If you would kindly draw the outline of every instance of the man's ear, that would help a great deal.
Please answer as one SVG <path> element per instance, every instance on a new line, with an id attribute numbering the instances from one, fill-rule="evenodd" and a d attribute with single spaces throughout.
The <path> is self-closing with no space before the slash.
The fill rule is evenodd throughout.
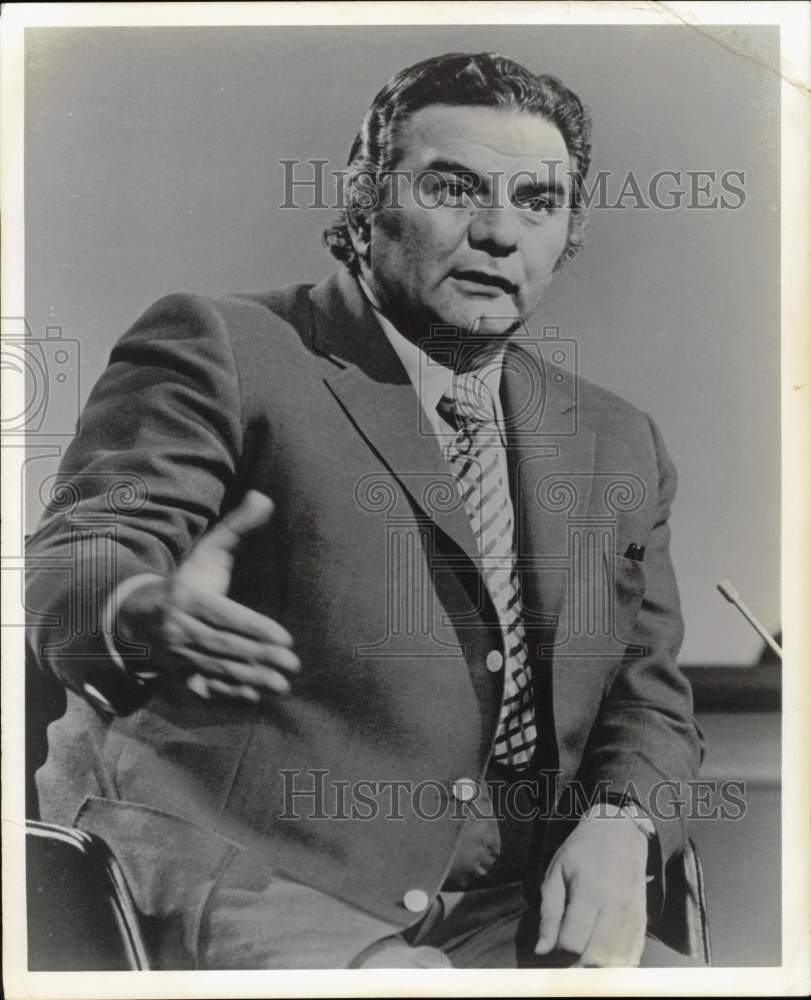
<path id="1" fill-rule="evenodd" d="M 363 213 L 347 211 L 347 226 L 352 244 L 358 259 L 369 265 L 370 260 L 371 236 L 371 225 L 368 219 Z"/>

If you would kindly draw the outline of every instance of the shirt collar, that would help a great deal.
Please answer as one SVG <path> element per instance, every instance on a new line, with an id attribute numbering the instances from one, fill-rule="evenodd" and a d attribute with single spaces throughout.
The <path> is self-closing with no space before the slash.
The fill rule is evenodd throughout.
<path id="1" fill-rule="evenodd" d="M 453 396 L 454 373 L 452 369 L 436 362 L 410 340 L 398 331 L 394 325 L 381 311 L 376 298 L 364 279 L 358 275 L 359 285 L 370 304 L 381 327 L 403 366 L 418 396 L 423 410 L 435 433 L 445 435 L 453 432 L 437 412 L 437 406 L 443 394 Z M 487 366 L 484 376 L 484 380 L 493 397 L 496 410 L 496 417 L 503 435 L 503 414 L 499 397 L 504 353 L 502 349 L 498 364 Z"/>

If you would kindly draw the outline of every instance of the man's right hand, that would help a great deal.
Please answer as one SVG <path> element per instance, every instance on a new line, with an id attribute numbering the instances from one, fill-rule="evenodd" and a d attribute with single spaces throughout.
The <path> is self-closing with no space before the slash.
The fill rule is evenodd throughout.
<path id="1" fill-rule="evenodd" d="M 301 663 L 292 649 L 293 639 L 279 623 L 227 597 L 235 551 L 243 538 L 269 521 L 273 508 L 272 500 L 257 491 L 248 491 L 241 504 L 201 537 L 173 574 L 163 580 L 146 582 L 127 596 L 117 611 L 117 632 L 125 641 L 150 645 L 149 668 L 160 674 L 165 682 L 183 684 L 203 698 L 216 694 L 257 702 L 265 695 L 286 695 L 292 689 L 287 675 L 300 672 Z"/>

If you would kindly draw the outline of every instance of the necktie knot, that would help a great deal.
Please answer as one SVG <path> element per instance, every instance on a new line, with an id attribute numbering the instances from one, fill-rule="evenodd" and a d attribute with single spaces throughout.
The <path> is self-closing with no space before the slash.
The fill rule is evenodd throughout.
<path id="1" fill-rule="evenodd" d="M 451 393 L 442 395 L 437 405 L 437 411 L 442 418 L 456 430 L 478 430 L 487 425 L 496 426 L 496 413 L 493 395 L 484 380 L 473 374 L 455 374 Z"/>

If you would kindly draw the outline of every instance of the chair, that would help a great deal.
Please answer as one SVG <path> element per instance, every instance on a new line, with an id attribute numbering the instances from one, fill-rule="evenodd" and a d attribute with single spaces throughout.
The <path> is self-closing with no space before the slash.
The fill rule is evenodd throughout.
<path id="1" fill-rule="evenodd" d="M 122 871 L 107 847 L 99 838 L 77 830 L 31 820 L 26 820 L 28 966 L 30 971 L 133 971 L 149 969 L 149 963 L 138 914 Z"/>
<path id="2" fill-rule="evenodd" d="M 660 940 L 678 952 L 704 961 L 707 965 L 711 965 L 711 949 L 708 916 L 703 871 L 697 848 L 692 839 L 688 841 L 684 852 L 671 858 L 666 867 L 665 875 L 666 895 L 663 911 L 651 929 Z"/>
<path id="3" fill-rule="evenodd" d="M 46 761 L 48 748 L 47 735 L 48 726 L 64 714 L 67 704 L 65 688 L 37 665 L 30 651 L 26 645 L 25 674 L 25 766 L 26 788 L 26 818 L 41 819 L 35 777 L 36 772 Z"/>
<path id="4" fill-rule="evenodd" d="M 145 970 L 150 968 L 142 924 L 122 872 L 106 845 L 98 838 L 79 830 L 28 820 L 26 824 L 29 970 L 34 971 L 82 971 Z M 682 953 L 712 964 L 703 873 L 696 846 L 690 840 L 685 851 L 669 861 L 666 872 L 667 890 L 664 910 L 652 929 L 662 942 Z"/>

